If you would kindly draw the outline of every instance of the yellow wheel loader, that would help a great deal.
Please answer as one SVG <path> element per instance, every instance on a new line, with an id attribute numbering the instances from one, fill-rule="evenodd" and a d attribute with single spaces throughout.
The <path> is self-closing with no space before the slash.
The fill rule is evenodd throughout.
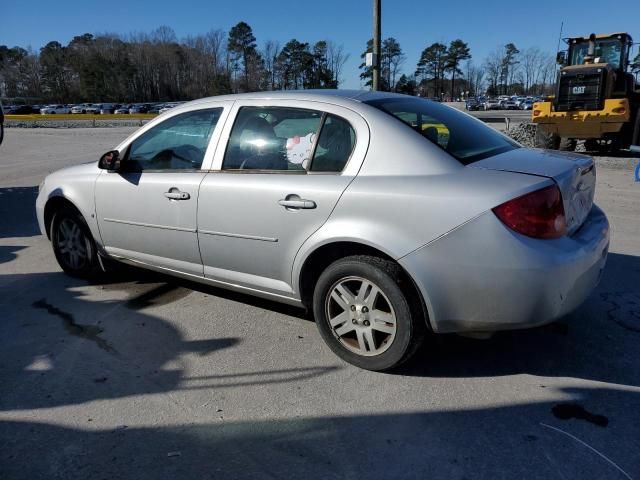
<path id="1" fill-rule="evenodd" d="M 640 144 L 640 86 L 629 71 L 629 55 L 634 40 L 626 33 L 613 33 L 567 38 L 568 50 L 558 52 L 557 61 L 562 66 L 558 77 L 556 94 L 547 101 L 534 103 L 532 110 L 532 120 L 536 125 L 536 147 L 549 149 L 574 150 L 577 140 L 584 140 L 587 151 L 613 151 Z"/>

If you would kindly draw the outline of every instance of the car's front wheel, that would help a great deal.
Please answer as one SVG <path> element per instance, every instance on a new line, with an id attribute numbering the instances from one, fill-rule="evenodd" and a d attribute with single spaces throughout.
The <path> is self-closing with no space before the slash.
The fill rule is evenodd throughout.
<path id="1" fill-rule="evenodd" d="M 330 265 L 320 276 L 315 287 L 313 302 L 314 315 L 321 335 L 332 351 L 344 360 L 361 368 L 377 371 L 387 370 L 397 366 L 410 358 L 422 341 L 425 327 L 420 305 L 411 294 L 413 287 L 398 265 L 390 261 L 370 256 L 351 256 L 339 260 Z"/>
<path id="2" fill-rule="evenodd" d="M 80 278 L 92 278 L 99 270 L 99 265 L 96 246 L 90 231 L 83 217 L 74 209 L 65 206 L 55 213 L 51 223 L 50 236 L 55 256 L 61 268 L 69 275 Z"/>

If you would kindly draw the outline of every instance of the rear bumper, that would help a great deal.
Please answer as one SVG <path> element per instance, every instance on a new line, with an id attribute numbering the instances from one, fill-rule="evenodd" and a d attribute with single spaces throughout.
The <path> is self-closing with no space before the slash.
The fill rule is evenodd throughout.
<path id="1" fill-rule="evenodd" d="M 630 120 L 630 112 L 628 99 L 606 99 L 603 110 L 593 111 L 582 111 L 558 112 L 552 111 L 552 102 L 538 102 L 533 105 L 532 114 L 532 122 L 541 126 L 545 131 L 556 134 L 562 137 L 581 139 L 599 138 L 608 133 L 616 133 L 620 131 L 624 124 Z"/>
<path id="2" fill-rule="evenodd" d="M 488 212 L 436 241 L 402 258 L 400 262 L 416 282 L 426 302 L 432 327 L 435 332 L 483 332 L 527 328 L 551 322 L 574 310 L 589 296 L 600 280 L 606 261 L 609 243 L 609 224 L 605 215 L 595 204 L 582 227 L 572 236 L 554 240 L 537 240 L 517 234 L 503 225 L 492 212 Z"/>

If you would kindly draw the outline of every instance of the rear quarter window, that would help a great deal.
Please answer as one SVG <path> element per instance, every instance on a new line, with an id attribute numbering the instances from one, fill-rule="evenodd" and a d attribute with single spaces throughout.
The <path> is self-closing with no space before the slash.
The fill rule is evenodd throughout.
<path id="1" fill-rule="evenodd" d="M 489 127 L 461 112 L 428 100 L 414 97 L 390 97 L 364 102 L 381 110 L 400 121 L 419 134 L 438 146 L 465 165 L 521 147 L 516 142 L 509 139 Z"/>

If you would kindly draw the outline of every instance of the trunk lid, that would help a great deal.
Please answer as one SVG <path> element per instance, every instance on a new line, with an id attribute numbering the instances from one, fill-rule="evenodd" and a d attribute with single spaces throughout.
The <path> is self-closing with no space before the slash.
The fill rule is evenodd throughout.
<path id="1" fill-rule="evenodd" d="M 520 148 L 481 160 L 471 164 L 466 168 L 478 168 L 528 174 L 553 179 L 561 190 L 569 235 L 575 232 L 583 223 L 592 208 L 595 191 L 596 172 L 594 162 L 591 157 L 579 154 L 546 150 Z"/>

